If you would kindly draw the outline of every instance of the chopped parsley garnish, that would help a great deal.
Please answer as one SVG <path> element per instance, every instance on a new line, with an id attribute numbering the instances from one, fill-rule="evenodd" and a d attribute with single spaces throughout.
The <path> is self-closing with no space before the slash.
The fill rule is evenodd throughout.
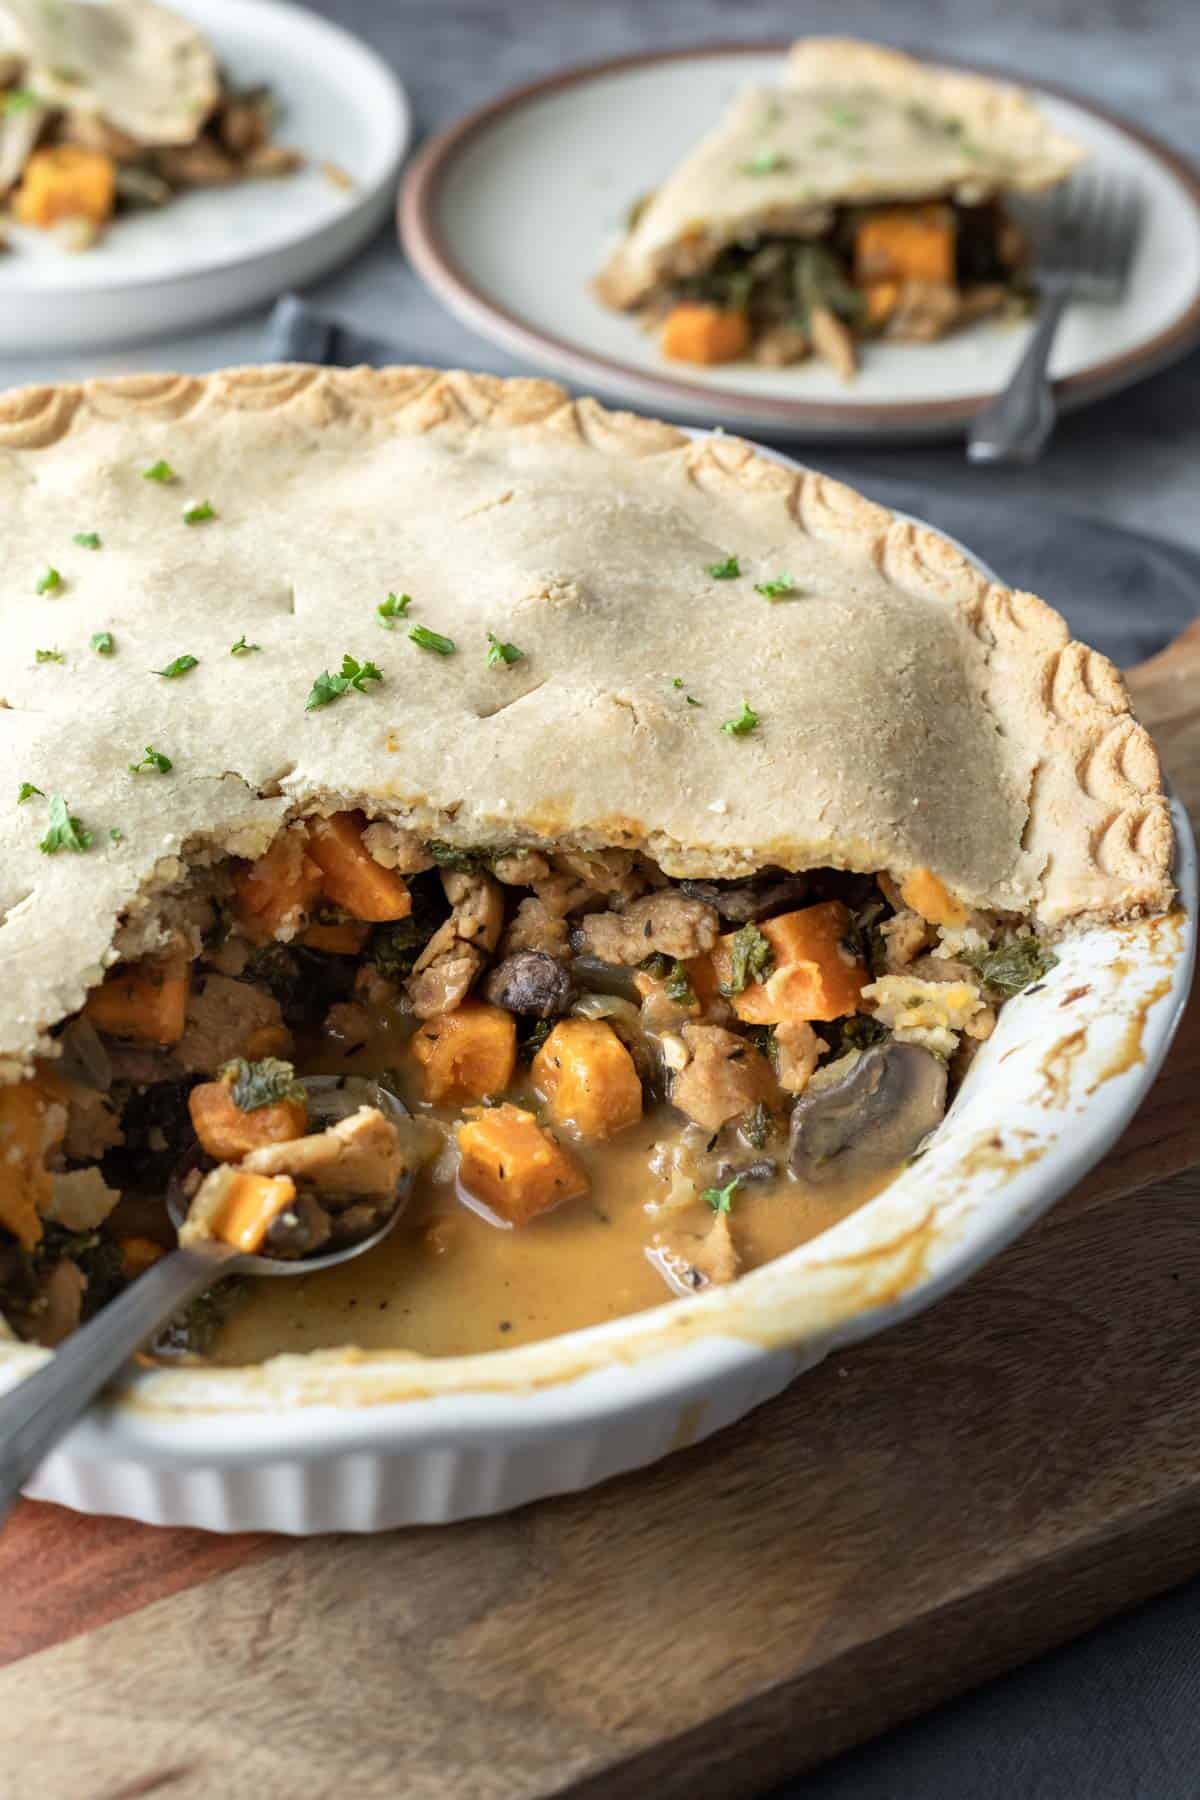
<path id="1" fill-rule="evenodd" d="M 216 518 L 217 514 L 210 501 L 205 500 L 194 504 L 185 509 L 183 513 L 183 522 L 189 526 L 194 526 Z"/>
<path id="2" fill-rule="evenodd" d="M 80 547 L 97 550 L 101 547 L 102 541 L 100 535 L 92 530 L 74 534 L 73 542 Z"/>
<path id="3" fill-rule="evenodd" d="M 749 161 L 740 166 L 740 173 L 756 176 L 760 176 L 783 171 L 790 167 L 790 160 L 777 149 L 764 147 L 756 151 Z"/>
<path id="4" fill-rule="evenodd" d="M 834 124 L 845 128 L 854 129 L 862 126 L 865 122 L 863 113 L 859 110 L 844 103 L 835 101 L 829 105 L 828 114 Z"/>
<path id="5" fill-rule="evenodd" d="M 140 761 L 128 765 L 130 772 L 138 773 L 148 769 L 153 769 L 162 774 L 168 773 L 173 767 L 172 761 L 163 753 L 148 745 L 145 748 L 145 755 Z"/>
<path id="6" fill-rule="evenodd" d="M 164 459 L 160 459 L 143 471 L 143 478 L 165 485 L 175 482 L 178 478 L 176 473 L 169 463 Z"/>
<path id="7" fill-rule="evenodd" d="M 690 706 L 695 707 L 701 707 L 703 703 L 690 694 L 685 694 L 686 703 Z M 679 690 L 683 689 L 684 683 L 682 678 L 677 677 L 672 680 L 672 685 L 674 689 Z"/>
<path id="8" fill-rule="evenodd" d="M 738 555 L 730 555 L 722 561 L 707 565 L 707 572 L 712 579 L 721 580 L 738 578 L 741 573 Z"/>
<path id="9" fill-rule="evenodd" d="M 395 619 L 407 616 L 412 602 L 411 596 L 407 594 L 397 595 L 393 592 L 389 592 L 386 598 L 376 609 L 376 620 L 384 629 L 393 630 Z"/>
<path id="10" fill-rule="evenodd" d="M 330 704 L 352 689 L 361 693 L 367 693 L 367 684 L 371 682 L 380 683 L 384 680 L 383 674 L 372 660 L 360 662 L 349 654 L 344 654 L 340 672 L 336 674 L 326 671 L 317 677 L 308 696 L 305 710 L 315 710 Z"/>
<path id="11" fill-rule="evenodd" d="M 702 1190 L 701 1199 L 716 1213 L 730 1213 L 732 1209 L 732 1200 L 742 1176 L 735 1174 L 728 1184 L 723 1187 L 712 1187 Z"/>
<path id="12" fill-rule="evenodd" d="M 504 665 L 510 665 L 522 659 L 524 654 L 522 650 L 514 644 L 501 641 L 490 630 L 487 634 L 489 646 L 486 659 L 488 667 L 498 667 Z"/>
<path id="13" fill-rule="evenodd" d="M 65 653 L 57 648 L 53 649 L 36 649 L 35 654 L 36 663 L 61 663 L 65 661 Z"/>
<path id="14" fill-rule="evenodd" d="M 230 649 L 230 656 L 241 656 L 261 651 L 262 646 L 256 643 L 249 643 L 243 633 Z"/>
<path id="15" fill-rule="evenodd" d="M 755 591 L 770 600 L 775 600 L 793 593 L 797 591 L 797 584 L 793 576 L 786 573 L 782 573 L 777 576 L 755 585 Z"/>
<path id="16" fill-rule="evenodd" d="M 63 580 L 59 571 L 52 566 L 48 566 L 44 573 L 40 576 L 36 584 L 35 590 L 38 596 L 58 591 L 63 586 Z"/>
<path id="17" fill-rule="evenodd" d="M 49 798 L 48 819 L 48 828 L 39 845 L 42 852 L 49 855 L 64 848 L 80 854 L 91 846 L 92 833 L 85 829 L 78 818 L 70 814 L 65 797 L 60 793 L 52 793 Z"/>
<path id="18" fill-rule="evenodd" d="M 28 89 L 15 88 L 8 91 L 3 97 L 3 113 L 10 116 L 30 110 L 43 105 L 42 99 L 33 91 Z"/>
<path id="19" fill-rule="evenodd" d="M 32 797 L 37 796 L 44 797 L 44 791 L 35 785 L 27 781 L 22 781 L 19 788 L 17 804 L 21 804 Z"/>
<path id="20" fill-rule="evenodd" d="M 270 1057 L 257 1061 L 248 1061 L 240 1057 L 224 1065 L 219 1072 L 219 1078 L 230 1085 L 233 1103 L 241 1112 L 249 1112 L 286 1099 L 303 1098 L 303 1090 L 297 1082 L 293 1063 Z"/>
<path id="21" fill-rule="evenodd" d="M 106 656 L 113 654 L 115 647 L 114 639 L 112 633 L 106 630 L 102 630 L 93 634 L 90 640 L 90 647 L 97 654 Z"/>
<path id="22" fill-rule="evenodd" d="M 199 659 L 195 656 L 185 652 L 160 669 L 150 671 L 166 679 L 176 679 L 182 677 L 198 665 Z"/>
<path id="23" fill-rule="evenodd" d="M 759 724 L 759 716 L 749 705 L 747 701 L 743 699 L 740 713 L 735 719 L 724 721 L 720 728 L 725 733 L 731 735 L 745 735 L 753 731 Z"/>
<path id="24" fill-rule="evenodd" d="M 665 981 L 665 996 L 678 1004 L 691 1006 L 698 1002 L 685 965 L 682 961 L 675 960 Z"/>
<path id="25" fill-rule="evenodd" d="M 741 993 L 749 983 L 764 980 L 774 969 L 774 956 L 770 943 L 756 925 L 747 922 L 733 935 L 731 946 L 730 972 L 728 981 L 720 983 L 720 992 L 728 997 Z"/>
<path id="26" fill-rule="evenodd" d="M 1045 975 L 1058 961 L 1057 956 L 1032 935 L 1021 935 L 993 948 L 964 952 L 964 958 L 977 972 L 986 986 L 1008 1000 Z"/>
<path id="27" fill-rule="evenodd" d="M 124 833 L 119 827 L 111 827 L 109 831 L 110 840 L 115 844 L 121 843 L 124 839 Z"/>
<path id="28" fill-rule="evenodd" d="M 438 633 L 423 625 L 418 624 L 413 626 L 409 633 L 410 640 L 422 648 L 442 656 L 449 656 L 455 653 L 456 645 L 453 639 Z"/>

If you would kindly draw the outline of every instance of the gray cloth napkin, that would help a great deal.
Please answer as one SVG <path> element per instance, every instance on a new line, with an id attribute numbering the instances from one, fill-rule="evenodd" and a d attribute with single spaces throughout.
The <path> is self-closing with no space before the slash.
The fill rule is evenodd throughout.
<path id="1" fill-rule="evenodd" d="M 934 524 L 969 547 L 1009 585 L 1044 595 L 1065 615 L 1073 632 L 1126 667 L 1161 649 L 1200 613 L 1200 555 L 1185 547 L 1086 517 L 1005 498 L 1002 475 L 991 492 L 980 498 L 936 493 L 905 480 L 858 475 L 842 457 L 821 452 L 820 467 L 854 482 L 875 499 Z M 401 345 L 364 335 L 332 319 L 292 295 L 277 304 L 267 329 L 266 360 L 307 362 L 337 366 L 414 361 Z"/>

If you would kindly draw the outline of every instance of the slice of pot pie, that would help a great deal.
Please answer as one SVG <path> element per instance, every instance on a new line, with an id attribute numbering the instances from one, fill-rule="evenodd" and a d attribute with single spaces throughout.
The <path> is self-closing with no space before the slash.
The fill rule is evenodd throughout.
<path id="1" fill-rule="evenodd" d="M 816 1194 L 827 1220 L 877 1190 L 933 1130 L 998 1009 L 1050 966 L 1061 933 L 1166 907 L 1173 839 L 1156 756 L 1115 671 L 1040 600 L 992 583 L 947 542 L 815 472 L 792 473 L 725 436 L 694 441 L 672 427 L 570 398 L 553 384 L 405 368 L 338 372 L 290 366 L 30 389 L 0 398 L 0 488 L 6 527 L 0 691 L 0 1298 L 18 1333 L 54 1343 L 174 1241 L 162 1198 L 181 1163 L 204 1188 L 193 1230 L 293 1257 L 370 1230 L 401 1153 L 429 1160 L 398 1240 L 414 1308 L 428 1287 L 458 1320 L 520 1275 L 590 1319 L 719 1282 L 812 1232 Z M 324 1133 L 313 1130 L 298 1077 L 342 1072 L 377 1077 L 409 1105 L 414 1141 L 401 1149 L 371 1106 Z"/>
<path id="2" fill-rule="evenodd" d="M 98 242 L 115 216 L 164 205 L 184 190 L 293 173 L 304 161 L 297 152 L 271 141 L 276 119 L 275 101 L 263 85 L 237 90 L 219 67 L 205 36 L 191 22 L 151 0 L 53 0 L 0 0 L 0 191 L 17 223 L 55 233 L 66 249 L 82 252 Z"/>
<path id="3" fill-rule="evenodd" d="M 634 207 L 627 234 L 596 281 L 599 297 L 615 308 L 637 311 L 670 358 L 706 365 L 745 358 L 778 366 L 818 354 L 849 378 L 856 370 L 859 340 L 878 336 L 920 343 L 1021 302 L 1026 292 L 1025 241 L 1005 206 L 1005 196 L 1044 189 L 1066 178 L 1084 158 L 1082 149 L 1053 128 L 1024 91 L 980 76 L 923 64 L 897 51 L 847 40 L 811 38 L 793 45 L 780 87 L 747 89 L 662 186 Z"/>

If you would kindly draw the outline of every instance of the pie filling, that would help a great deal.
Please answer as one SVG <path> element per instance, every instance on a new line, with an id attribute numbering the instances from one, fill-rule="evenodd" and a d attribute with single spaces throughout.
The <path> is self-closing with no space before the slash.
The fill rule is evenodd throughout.
<path id="1" fill-rule="evenodd" d="M 818 1233 L 889 1181 L 932 1133 L 1001 1004 L 1044 973 L 1054 957 L 1017 917 L 968 910 L 928 868 L 897 875 L 769 868 L 742 880 L 674 880 L 632 850 L 452 845 L 350 810 L 293 820 L 253 864 L 229 856 L 196 867 L 158 902 L 163 946 L 154 956 L 113 966 L 26 1081 L 0 1089 L 0 1303 L 21 1337 L 56 1344 L 177 1241 L 165 1198 L 173 1182 L 190 1203 L 182 1240 L 214 1236 L 269 1257 L 305 1258 L 375 1231 L 406 1169 L 419 1171 L 396 1232 L 367 1258 L 299 1282 L 224 1282 L 170 1325 L 155 1349 L 232 1361 L 350 1341 L 440 1354 L 492 1348 L 595 1322 L 721 1283 Z M 402 1100 L 409 1117 L 368 1100 L 329 1125 L 298 1081 L 323 1074 L 369 1078 Z"/>
<path id="2" fill-rule="evenodd" d="M 672 270 L 638 312 L 647 329 L 660 330 L 663 353 L 672 359 L 707 364 L 743 359 L 778 367 L 817 355 L 847 378 L 857 372 L 857 342 L 873 338 L 926 343 L 991 314 L 1022 314 L 1028 306 L 1027 255 L 1023 235 L 999 199 L 977 204 L 931 200 L 880 206 L 844 206 L 828 209 L 828 224 L 822 235 L 760 235 L 714 250 L 701 234 L 675 249 Z"/>

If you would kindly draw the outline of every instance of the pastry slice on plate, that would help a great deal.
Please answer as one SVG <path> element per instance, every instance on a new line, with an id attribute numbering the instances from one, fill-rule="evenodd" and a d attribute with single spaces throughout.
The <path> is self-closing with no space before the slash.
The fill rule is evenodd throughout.
<path id="1" fill-rule="evenodd" d="M 83 251 L 98 242 L 115 215 L 163 205 L 188 188 L 227 185 L 251 177 L 284 175 L 302 166 L 299 154 L 271 141 L 277 109 L 267 87 L 234 90 L 200 29 L 153 0 L 0 0 L 0 190 L 18 224 L 56 233 L 66 250 Z"/>
<path id="2" fill-rule="evenodd" d="M 741 92 L 721 122 L 665 181 L 634 208 L 627 234 L 597 279 L 597 292 L 612 307 L 637 312 L 671 358 L 703 365 L 745 359 L 771 365 L 795 363 L 815 353 L 849 379 L 856 370 L 860 343 L 875 337 L 925 343 L 974 320 L 1019 305 L 1027 294 L 1026 245 L 1005 204 L 1009 196 L 1045 189 L 1071 175 L 1085 152 L 1055 129 L 1025 91 L 981 76 L 925 64 L 897 51 L 847 40 L 811 38 L 793 45 L 780 85 Z"/>

